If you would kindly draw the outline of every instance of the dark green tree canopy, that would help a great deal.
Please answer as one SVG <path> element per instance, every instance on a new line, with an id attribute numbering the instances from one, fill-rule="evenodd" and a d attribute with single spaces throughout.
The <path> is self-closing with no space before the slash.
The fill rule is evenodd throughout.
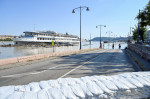
<path id="1" fill-rule="evenodd" d="M 147 31 L 146 27 L 149 26 L 150 26 L 150 0 L 143 10 L 139 10 L 139 12 L 136 18 L 138 19 L 139 23 L 139 32 L 140 38 L 144 43 L 144 39 L 146 38 L 146 31 Z M 136 31 L 137 33 L 133 33 L 133 39 L 136 39 L 137 38 L 138 29 L 138 27 L 136 27 L 134 31 Z"/>
<path id="2" fill-rule="evenodd" d="M 141 28 L 142 27 L 146 26 L 144 27 L 149 26 L 150 26 L 150 1 L 149 1 L 145 8 L 143 10 L 139 10 L 141 11 L 139 12 L 136 18 L 140 21 Z"/>
<path id="3" fill-rule="evenodd" d="M 141 27 L 140 25 L 139 30 L 140 35 L 144 35 L 141 37 L 140 37 L 143 42 L 145 38 L 146 40 L 146 34 L 147 28 L 145 27 Z M 133 31 L 133 39 L 136 40 L 137 40 L 138 30 L 138 26 L 135 26 L 134 30 Z"/>

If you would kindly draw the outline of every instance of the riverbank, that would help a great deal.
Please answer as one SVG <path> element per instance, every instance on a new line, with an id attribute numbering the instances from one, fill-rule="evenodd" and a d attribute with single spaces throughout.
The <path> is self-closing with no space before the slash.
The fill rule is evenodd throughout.
<path id="1" fill-rule="evenodd" d="M 53 47 L 48 46 L 44 47 L 28 46 L 23 46 L 7 47 L 0 47 L 0 59 L 4 59 L 11 58 L 20 57 L 34 55 L 42 54 L 46 54 L 53 53 L 53 51 L 54 50 L 54 52 L 63 52 L 73 50 L 77 50 L 79 49 L 79 45 L 75 46 L 55 46 L 54 49 L 53 48 Z M 99 42 L 91 42 L 91 46 L 89 43 L 90 42 L 82 42 L 82 49 L 97 48 L 99 47 Z M 114 45 L 115 45 L 114 48 L 115 49 L 119 49 L 118 47 L 119 43 L 121 44 L 121 49 L 124 49 L 127 45 L 126 43 L 122 42 L 116 42 Z M 104 49 L 112 49 L 112 43 L 104 43 Z M 13 46 L 13 42 L 0 42 L 0 45 L 5 45 L 12 44 Z"/>
<path id="2" fill-rule="evenodd" d="M 46 54 L 33 55 L 20 57 L 13 58 L 3 59 L 0 60 L 0 66 L 10 64 L 18 63 L 23 62 L 36 60 L 46 58 L 60 56 L 64 56 L 68 55 L 75 54 L 87 51 L 96 50 L 100 48 L 90 48 L 92 49 L 87 49 L 77 50 L 73 50 L 61 52 L 57 52 Z"/>
<path id="3" fill-rule="evenodd" d="M 11 44 L 8 44 L 4 45 L 0 45 L 0 47 L 44 47 L 49 48 L 50 47 L 54 47 L 67 46 L 74 46 L 76 45 L 68 44 L 56 44 L 53 46 L 49 44 L 45 44 L 37 45 L 17 45 Z"/>

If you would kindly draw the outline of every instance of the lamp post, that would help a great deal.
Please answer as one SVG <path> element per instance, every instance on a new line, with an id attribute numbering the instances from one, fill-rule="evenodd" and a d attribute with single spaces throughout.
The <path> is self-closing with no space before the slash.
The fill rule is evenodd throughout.
<path id="1" fill-rule="evenodd" d="M 131 35 L 132 29 L 134 29 L 133 27 L 130 27 L 130 33 L 128 33 L 128 40 L 131 40 L 132 38 L 131 37 L 133 36 Z M 130 36 L 131 36 L 131 37 Z"/>
<path id="2" fill-rule="evenodd" d="M 91 32 L 90 34 L 90 49 L 91 47 Z"/>
<path id="3" fill-rule="evenodd" d="M 101 26 L 106 27 L 106 25 L 102 25 L 97 25 L 96 28 L 98 28 L 98 26 L 100 27 L 100 48 L 102 48 L 101 39 Z"/>
<path id="4" fill-rule="evenodd" d="M 115 42 L 116 44 L 117 40 L 117 35 L 115 35 L 115 40 L 116 38 Z"/>
<path id="5" fill-rule="evenodd" d="M 132 27 L 130 27 L 130 36 L 132 32 L 132 29 L 135 29 Z"/>
<path id="6" fill-rule="evenodd" d="M 89 11 L 89 7 L 83 6 L 79 6 L 81 7 L 74 8 L 72 12 L 72 13 L 76 13 L 75 12 L 76 9 L 80 9 L 80 51 L 81 49 L 81 13 L 82 9 L 86 8 L 86 11 Z"/>
<path id="7" fill-rule="evenodd" d="M 107 32 L 106 33 L 106 34 L 109 33 L 109 43 L 110 41 L 110 33 L 114 33 L 110 31 L 109 31 Z"/>
<path id="8" fill-rule="evenodd" d="M 116 41 L 116 34 L 114 34 L 114 44 Z"/>

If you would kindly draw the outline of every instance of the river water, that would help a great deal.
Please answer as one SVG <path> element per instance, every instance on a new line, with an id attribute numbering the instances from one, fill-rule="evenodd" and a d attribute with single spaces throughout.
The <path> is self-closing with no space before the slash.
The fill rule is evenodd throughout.
<path id="1" fill-rule="evenodd" d="M 53 48 L 39 47 L 23 47 L 17 46 L 19 47 L 0 47 L 0 59 L 3 59 L 16 57 L 27 56 L 31 55 L 42 54 L 53 53 Z M 61 52 L 69 50 L 77 50 L 79 49 L 79 45 L 77 46 L 65 46 L 55 47 L 54 50 L 56 52 Z M 92 42 L 90 46 L 89 42 L 82 42 L 82 49 L 94 48 L 98 48 L 99 46 L 99 42 Z M 104 43 L 104 49 L 112 49 L 112 43 Z M 1 40 L 0 45 L 4 45 L 13 44 L 15 43 L 11 42 L 2 41 Z M 124 49 L 127 45 L 127 44 L 123 42 L 119 43 L 121 44 L 121 48 Z M 114 44 L 114 46 L 115 44 L 114 49 L 118 49 L 119 42 L 118 42 Z"/>

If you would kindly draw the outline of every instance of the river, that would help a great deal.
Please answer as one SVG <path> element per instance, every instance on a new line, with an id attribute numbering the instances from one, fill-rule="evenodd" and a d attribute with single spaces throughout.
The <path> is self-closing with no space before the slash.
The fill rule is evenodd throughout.
<path id="1" fill-rule="evenodd" d="M 53 53 L 53 48 L 39 47 L 27 47 L 20 46 L 16 47 L 0 47 L 0 59 L 3 59 L 16 57 L 27 56 L 31 55 L 42 54 Z M 57 52 L 61 52 L 69 50 L 77 50 L 79 49 L 79 45 L 77 46 L 66 46 L 54 47 L 54 51 Z M 99 42 L 92 42 L 92 45 L 89 45 L 89 42 L 82 42 L 82 49 L 94 48 L 98 48 L 99 46 Z M 104 43 L 104 49 L 112 49 L 112 43 Z M 0 45 L 4 45 L 13 44 L 13 42 L 10 42 L 2 41 L 1 40 Z M 119 43 L 121 44 L 121 48 L 124 49 L 127 45 L 127 44 L 123 42 Z M 114 49 L 118 49 L 119 42 L 118 42 L 116 43 L 115 44 Z"/>

